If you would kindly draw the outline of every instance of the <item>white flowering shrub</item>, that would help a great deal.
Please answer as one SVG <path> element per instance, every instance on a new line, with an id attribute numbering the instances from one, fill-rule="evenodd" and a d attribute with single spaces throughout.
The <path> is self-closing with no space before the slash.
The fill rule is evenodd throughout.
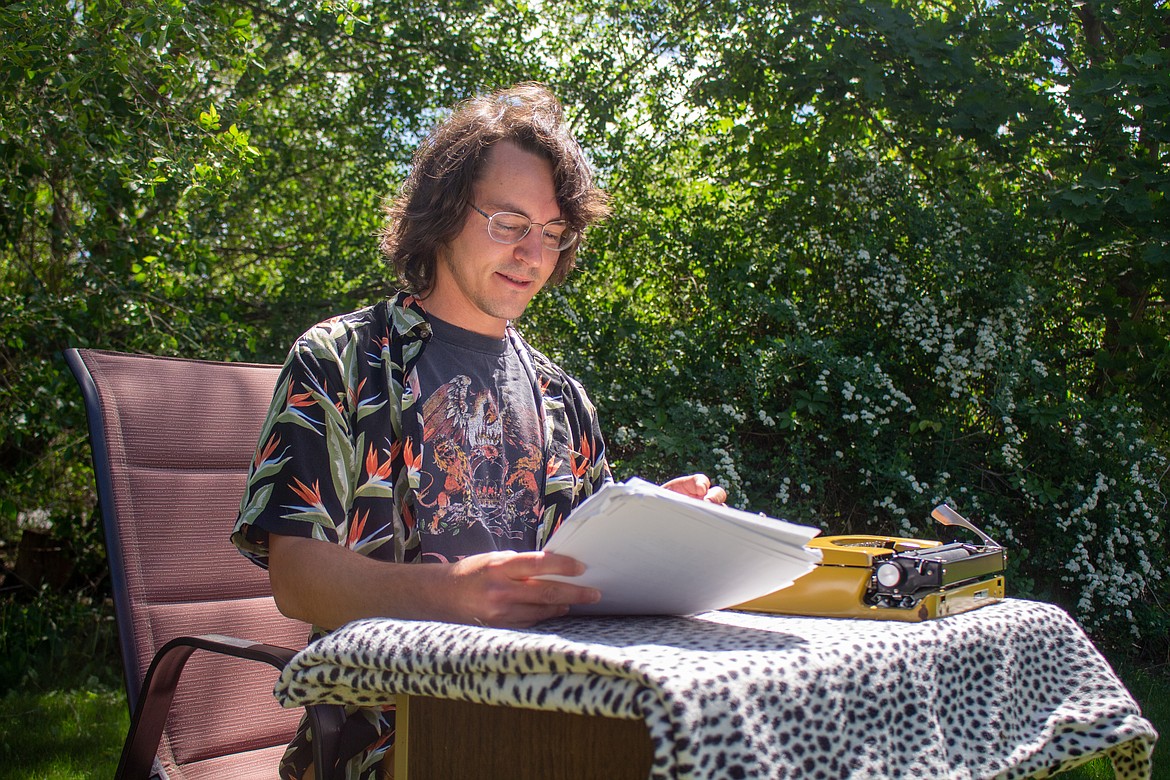
<path id="1" fill-rule="evenodd" d="M 682 189 L 687 208 L 653 210 L 667 190 L 647 194 L 646 206 L 622 204 L 618 223 L 596 237 L 584 272 L 540 303 L 534 317 L 546 330 L 567 334 L 556 354 L 582 378 L 602 412 L 616 475 L 658 478 L 701 469 L 728 488 L 733 504 L 822 527 L 826 533 L 882 533 L 964 539 L 930 520 L 932 507 L 946 501 L 1009 549 L 1009 593 L 1059 602 L 1090 630 L 1126 637 L 1165 633 L 1169 620 L 1157 601 L 1167 596 L 1165 452 L 1148 436 L 1137 405 L 1090 385 L 1093 324 L 1077 317 L 1051 263 L 1052 247 L 1045 235 L 1027 235 L 1027 221 L 999 213 L 973 194 L 951 192 L 947 201 L 930 202 L 909 174 L 893 165 L 842 153 L 832 160 L 815 187 L 735 196 L 733 190 L 667 181 L 662 186 Z"/>

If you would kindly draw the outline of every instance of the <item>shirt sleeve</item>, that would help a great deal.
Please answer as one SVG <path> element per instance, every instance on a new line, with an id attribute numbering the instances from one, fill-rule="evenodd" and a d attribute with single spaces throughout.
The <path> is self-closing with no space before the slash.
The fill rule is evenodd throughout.
<path id="1" fill-rule="evenodd" d="M 347 437 L 347 424 L 344 411 L 345 391 L 340 363 L 334 358 L 331 350 L 303 335 L 292 348 L 279 377 L 270 409 L 262 427 L 231 541 L 256 564 L 267 567 L 269 534 L 274 533 L 337 542 L 348 508 L 340 498 L 331 477 L 339 439 Z"/>

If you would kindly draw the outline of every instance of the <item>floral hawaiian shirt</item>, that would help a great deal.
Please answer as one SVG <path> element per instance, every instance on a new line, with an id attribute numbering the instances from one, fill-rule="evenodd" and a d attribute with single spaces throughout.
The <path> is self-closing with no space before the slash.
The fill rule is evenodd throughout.
<path id="1" fill-rule="evenodd" d="M 344 545 L 373 559 L 411 563 L 419 556 L 420 542 L 413 509 L 419 488 L 423 438 L 422 399 L 416 398 L 415 369 L 432 333 L 419 299 L 401 292 L 395 298 L 315 325 L 295 343 L 278 378 L 274 398 L 261 432 L 232 540 L 245 556 L 266 568 L 269 533 L 310 537 Z M 539 396 L 537 407 L 543 434 L 543 467 L 537 471 L 544 503 L 536 538 L 540 547 L 575 507 L 611 478 L 596 412 L 579 383 L 526 343 L 510 325 L 507 332 Z M 372 778 L 392 733 L 392 716 L 374 710 L 359 713 L 370 723 L 373 747 L 350 762 L 347 778 Z M 282 776 L 298 778 L 311 757 L 303 724 L 282 765 Z M 326 633 L 315 627 L 312 638 Z"/>

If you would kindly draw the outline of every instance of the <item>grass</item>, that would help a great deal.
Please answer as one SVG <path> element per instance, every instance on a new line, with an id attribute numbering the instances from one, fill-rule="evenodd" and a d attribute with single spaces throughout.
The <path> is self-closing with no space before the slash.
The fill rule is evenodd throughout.
<path id="1" fill-rule="evenodd" d="M 121 683 L 112 620 L 105 616 L 109 606 L 47 597 L 43 592 L 34 600 L 13 600 L 0 595 L 0 692 L 0 724 L 0 780 L 102 780 L 113 777 L 130 720 Z M 1142 665 L 1124 657 L 1112 657 L 1111 663 L 1163 738 L 1155 750 L 1153 780 L 1170 780 L 1170 665 Z M 1114 774 L 1108 758 L 1098 758 L 1061 775 L 1061 780 L 1113 780 Z"/>
<path id="2" fill-rule="evenodd" d="M 0 780 L 105 780 L 114 776 L 129 721 L 124 692 L 103 687 L 95 682 L 91 690 L 29 692 L 11 691 L 0 700 Z"/>
<path id="3" fill-rule="evenodd" d="M 1160 735 L 1153 754 L 1153 780 L 1170 780 L 1170 663 L 1141 666 L 1126 658 L 1109 658 L 1116 671 L 1140 706 L 1143 714 L 1153 725 Z"/>
<path id="4" fill-rule="evenodd" d="M 0 780 L 104 780 L 114 776 L 129 723 L 111 606 L 106 600 L 78 595 L 10 588 L 0 596 Z"/>

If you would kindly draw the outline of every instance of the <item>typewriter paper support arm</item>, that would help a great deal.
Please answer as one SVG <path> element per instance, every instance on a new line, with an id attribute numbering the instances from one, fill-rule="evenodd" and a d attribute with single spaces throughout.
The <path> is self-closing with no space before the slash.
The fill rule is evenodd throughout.
<path id="1" fill-rule="evenodd" d="M 968 520 L 959 514 L 949 506 L 945 504 L 941 504 L 933 509 L 931 516 L 942 525 L 963 527 L 978 535 L 990 548 L 1002 549 L 1002 545 L 997 543 Z"/>

